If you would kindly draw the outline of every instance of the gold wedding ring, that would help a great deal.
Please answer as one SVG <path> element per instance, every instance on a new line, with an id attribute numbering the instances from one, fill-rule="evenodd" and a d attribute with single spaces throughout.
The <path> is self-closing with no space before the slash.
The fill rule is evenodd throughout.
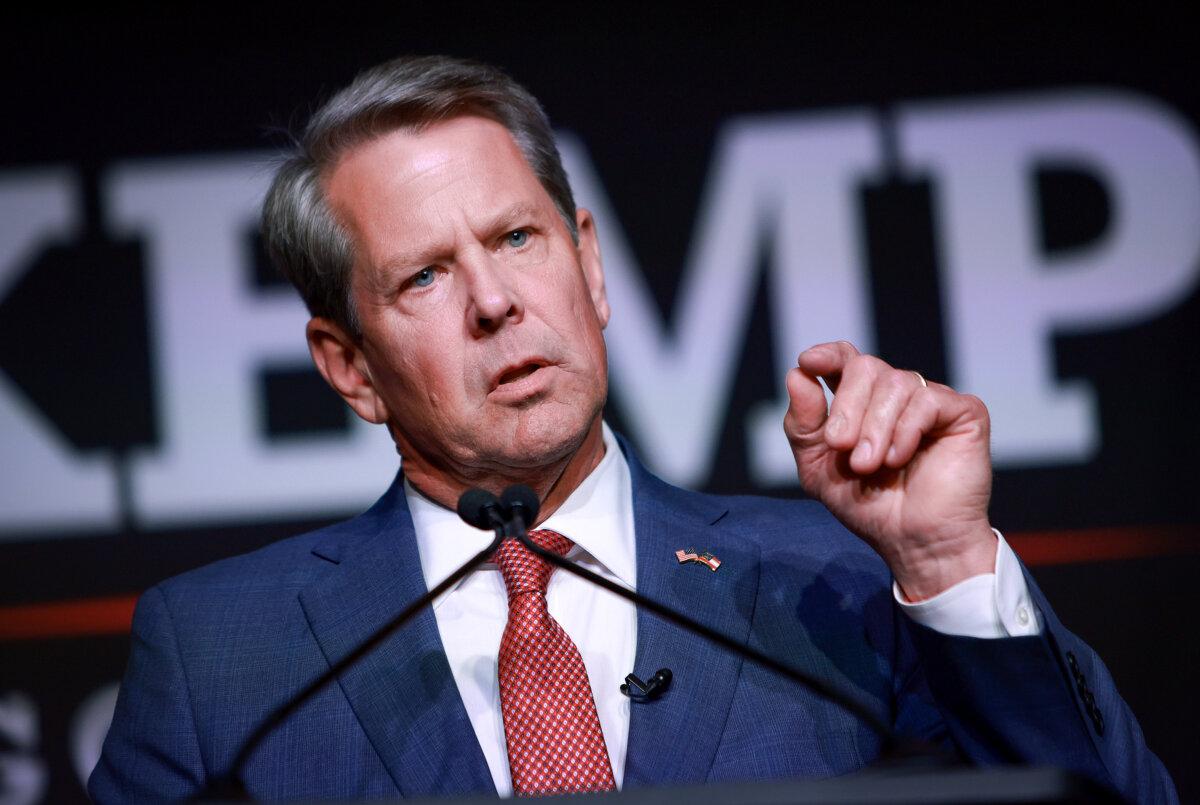
<path id="1" fill-rule="evenodd" d="M 920 373 L 915 370 L 908 370 L 913 374 L 914 374 L 920 383 L 923 388 L 928 388 L 928 384 L 925 378 Z"/>

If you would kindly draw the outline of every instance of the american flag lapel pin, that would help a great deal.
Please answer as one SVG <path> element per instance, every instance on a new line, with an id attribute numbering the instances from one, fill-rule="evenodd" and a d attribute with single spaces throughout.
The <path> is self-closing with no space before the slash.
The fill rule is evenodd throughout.
<path id="1" fill-rule="evenodd" d="M 676 550 L 675 554 L 677 559 L 680 564 L 691 562 L 704 565 L 714 572 L 720 567 L 721 561 L 713 554 L 707 550 L 697 553 L 694 548 Z"/>

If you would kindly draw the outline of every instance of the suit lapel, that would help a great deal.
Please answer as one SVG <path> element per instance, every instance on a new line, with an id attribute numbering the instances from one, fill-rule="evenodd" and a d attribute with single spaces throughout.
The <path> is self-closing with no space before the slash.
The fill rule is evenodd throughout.
<path id="1" fill-rule="evenodd" d="M 431 607 L 426 609 L 339 678 L 339 684 L 361 725 L 402 794 L 452 796 L 496 790 L 447 661 Z M 314 553 L 338 566 L 300 593 L 300 601 L 314 635 L 329 662 L 346 655 L 415 598 L 427 592 L 400 476 L 376 506 L 315 548 Z"/>
<path id="2" fill-rule="evenodd" d="M 747 638 L 758 588 L 759 558 L 757 547 L 747 540 L 729 540 L 726 529 L 716 526 L 727 510 L 714 507 L 711 498 L 673 488 L 648 473 L 626 447 L 632 477 L 637 551 L 637 591 L 686 614 L 743 644 Z M 628 787 L 704 783 L 714 760 L 735 691 L 742 660 L 696 636 L 640 609 L 637 615 L 636 671 L 643 679 L 666 666 L 674 674 L 670 688 L 661 698 L 645 703 L 632 702 L 624 785 Z M 717 572 L 695 563 L 679 564 L 674 551 L 683 548 L 712 551 L 723 563 Z"/>

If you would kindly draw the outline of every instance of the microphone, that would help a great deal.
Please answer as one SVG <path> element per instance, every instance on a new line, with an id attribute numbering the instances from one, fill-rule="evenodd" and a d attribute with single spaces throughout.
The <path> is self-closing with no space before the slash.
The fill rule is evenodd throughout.
<path id="1" fill-rule="evenodd" d="M 505 518 L 511 529 L 508 536 L 519 537 L 524 536 L 528 527 L 534 523 L 540 507 L 540 501 L 536 493 L 529 487 L 522 484 L 515 484 L 505 489 L 500 496 L 500 501 L 505 513 Z"/>
<path id="2" fill-rule="evenodd" d="M 657 671 L 648 681 L 644 682 L 633 673 L 627 675 L 624 683 L 620 685 L 620 692 L 635 702 L 644 702 L 656 699 L 664 693 L 670 685 L 672 678 L 672 671 L 668 668 L 662 668 Z"/>
<path id="3" fill-rule="evenodd" d="M 484 530 L 492 529 L 504 526 L 505 522 L 500 501 L 494 494 L 479 488 L 471 488 L 461 495 L 457 504 L 457 512 L 461 519 L 471 526 Z"/>

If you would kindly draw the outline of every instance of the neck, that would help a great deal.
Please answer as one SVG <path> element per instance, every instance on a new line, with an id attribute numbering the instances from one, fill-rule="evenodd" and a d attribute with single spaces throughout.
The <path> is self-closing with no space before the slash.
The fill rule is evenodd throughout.
<path id="1" fill-rule="evenodd" d="M 554 513 L 599 464 L 605 453 L 601 418 L 597 417 L 589 428 L 578 448 L 563 459 L 542 467 L 530 468 L 509 468 L 480 472 L 450 472 L 405 455 L 401 448 L 404 459 L 404 473 L 407 480 L 426 497 L 453 511 L 461 494 L 470 487 L 479 487 L 498 494 L 513 484 L 523 484 L 533 489 L 540 499 L 540 505 L 537 523 L 541 523 Z"/>

